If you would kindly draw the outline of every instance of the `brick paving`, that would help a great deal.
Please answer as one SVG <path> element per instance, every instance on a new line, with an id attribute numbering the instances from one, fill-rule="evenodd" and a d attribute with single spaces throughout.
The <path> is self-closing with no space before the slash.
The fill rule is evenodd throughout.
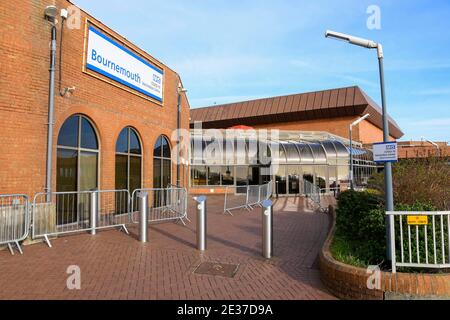
<path id="1" fill-rule="evenodd" d="M 117 230 L 100 231 L 96 236 L 81 234 L 62 237 L 52 241 L 53 248 L 48 248 L 44 243 L 24 247 L 24 255 L 11 256 L 7 250 L 0 251 L 0 299 L 262 299 L 335 299 L 320 282 L 317 261 L 318 252 L 325 239 L 329 222 L 327 215 L 313 211 L 303 198 L 287 198 L 278 200 L 274 206 L 274 258 L 266 261 L 261 255 L 261 216 L 258 208 L 251 212 L 235 210 L 233 216 L 222 214 L 223 196 L 208 196 L 208 247 L 206 252 L 201 253 L 195 249 L 195 210 L 193 200 L 189 204 L 189 215 L 191 222 L 185 227 L 178 223 L 157 224 L 150 227 L 148 244 L 142 244 L 136 240 L 138 228 L 130 226 L 130 236 Z M 239 268 L 234 278 L 194 274 L 195 267 L 205 261 L 239 264 Z M 69 265 L 78 265 L 81 270 L 81 290 L 67 290 L 66 281 L 69 276 L 66 272 Z"/>

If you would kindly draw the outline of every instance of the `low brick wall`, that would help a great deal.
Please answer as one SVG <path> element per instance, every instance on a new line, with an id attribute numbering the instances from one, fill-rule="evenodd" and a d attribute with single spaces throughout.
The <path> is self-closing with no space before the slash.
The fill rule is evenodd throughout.
<path id="1" fill-rule="evenodd" d="M 369 290 L 367 284 L 368 280 L 371 275 L 366 269 L 350 266 L 335 260 L 332 256 L 330 250 L 335 228 L 335 212 L 333 208 L 329 208 L 332 221 L 330 231 L 327 239 L 320 253 L 320 269 L 322 281 L 333 294 L 342 299 L 355 300 L 373 300 L 396 299 L 450 299 L 450 274 L 417 274 L 381 272 L 380 283 L 380 289 Z"/>

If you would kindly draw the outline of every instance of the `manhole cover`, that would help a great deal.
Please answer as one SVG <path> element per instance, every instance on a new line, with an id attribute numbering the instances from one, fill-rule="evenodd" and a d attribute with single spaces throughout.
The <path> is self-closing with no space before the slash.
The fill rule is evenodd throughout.
<path id="1" fill-rule="evenodd" d="M 219 276 L 233 278 L 237 271 L 238 271 L 239 265 L 219 263 L 217 262 L 203 262 L 195 269 L 194 273 L 197 274 L 210 275 L 215 276 Z"/>

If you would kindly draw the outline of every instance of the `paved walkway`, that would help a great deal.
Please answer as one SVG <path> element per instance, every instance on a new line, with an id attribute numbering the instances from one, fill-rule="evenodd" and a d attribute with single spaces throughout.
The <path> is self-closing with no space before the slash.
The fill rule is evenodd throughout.
<path id="1" fill-rule="evenodd" d="M 151 225 L 149 232 L 150 244 L 141 244 L 136 240 L 137 228 L 130 226 L 131 236 L 117 230 L 101 231 L 95 236 L 83 234 L 62 237 L 52 241 L 53 249 L 41 244 L 24 247 L 24 255 L 11 256 L 7 250 L 0 252 L 0 299 L 263 299 L 335 299 L 325 289 L 319 278 L 317 256 L 328 229 L 328 217 L 320 213 L 315 213 L 304 203 L 304 199 L 282 199 L 277 201 L 274 207 L 274 259 L 267 261 L 261 257 L 261 225 L 260 208 L 251 212 L 235 211 L 233 216 L 222 214 L 223 197 L 212 196 L 208 198 L 208 250 L 202 254 L 195 249 L 195 217 L 193 200 L 189 205 L 189 216 L 192 221 L 187 227 L 174 223 Z M 193 274 L 194 269 L 203 261 L 239 264 L 239 269 L 233 278 Z M 69 265 L 78 265 L 81 271 L 81 290 L 67 290 L 66 281 L 69 276 L 66 272 Z"/>

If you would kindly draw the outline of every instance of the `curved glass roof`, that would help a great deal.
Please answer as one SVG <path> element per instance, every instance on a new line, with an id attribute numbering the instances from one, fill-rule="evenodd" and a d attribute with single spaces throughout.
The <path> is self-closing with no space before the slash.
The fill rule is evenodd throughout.
<path id="1" fill-rule="evenodd" d="M 220 140 L 208 139 L 207 141 L 198 136 L 191 138 L 191 165 L 254 165 L 259 164 L 268 165 L 272 163 L 283 164 L 299 164 L 330 165 L 343 164 L 342 160 L 348 161 L 351 150 L 353 150 L 354 159 L 359 160 L 372 161 L 373 158 L 372 151 L 360 148 L 349 148 L 345 146 L 343 142 L 335 140 L 314 141 L 270 140 L 259 140 L 253 137 L 243 137 L 237 136 Z"/>

